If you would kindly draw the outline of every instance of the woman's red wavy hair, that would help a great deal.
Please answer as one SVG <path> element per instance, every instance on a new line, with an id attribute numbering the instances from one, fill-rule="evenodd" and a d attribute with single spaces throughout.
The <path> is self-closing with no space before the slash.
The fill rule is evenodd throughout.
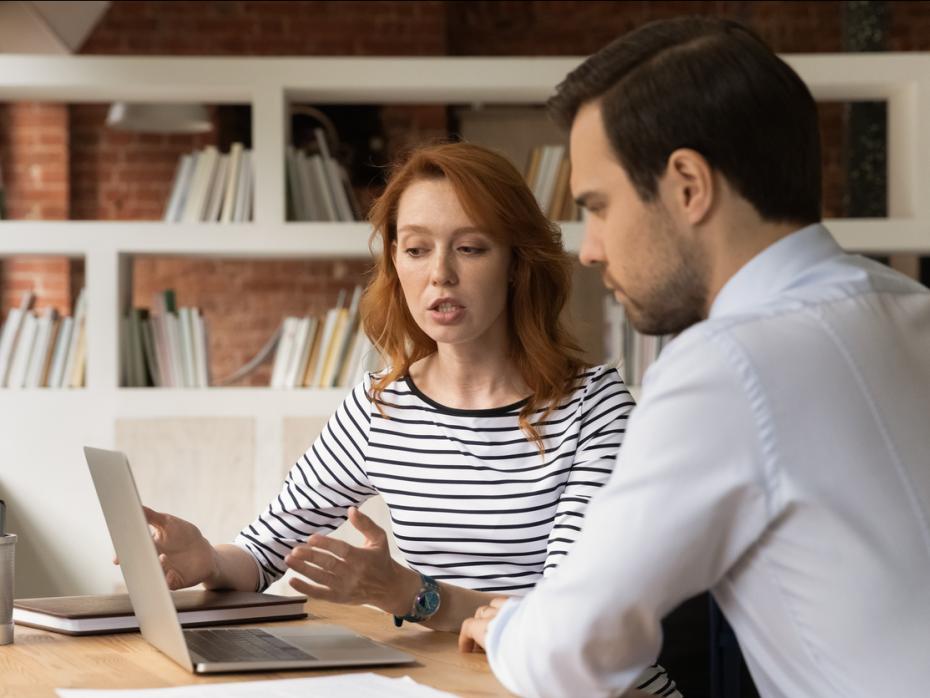
<path id="1" fill-rule="evenodd" d="M 408 309 L 397 274 L 392 252 L 397 238 L 397 212 L 402 193 L 415 181 L 445 179 L 451 184 L 467 214 L 478 228 L 511 247 L 511 280 L 507 309 L 511 357 L 532 394 L 518 416 L 522 431 L 542 450 L 542 439 L 530 417 L 541 410 L 540 422 L 572 391 L 579 371 L 584 367 L 579 348 L 562 323 L 559 316 L 568 299 L 571 283 L 571 260 L 563 248 L 559 227 L 545 217 L 519 171 L 501 154 L 469 143 L 446 143 L 416 148 L 392 170 L 385 191 L 373 205 L 368 217 L 373 227 L 371 245 L 381 242 L 373 276 L 362 297 L 360 311 L 365 332 L 384 357 L 388 369 L 374 379 L 372 390 L 375 403 L 389 384 L 407 374 L 412 364 L 438 350 L 436 344 L 416 323 Z"/>

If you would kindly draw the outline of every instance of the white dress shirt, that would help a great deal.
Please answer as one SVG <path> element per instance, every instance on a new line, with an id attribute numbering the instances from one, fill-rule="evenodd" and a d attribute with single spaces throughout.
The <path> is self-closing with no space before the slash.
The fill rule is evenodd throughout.
<path id="1" fill-rule="evenodd" d="M 641 402 L 632 415 L 613 475 L 589 506 L 581 536 L 558 570 L 521 601 L 509 601 L 490 625 L 486 649 L 495 675 L 511 690 L 523 696 L 604 696 L 620 694 L 657 655 L 662 641 L 660 620 L 684 599 L 709 588 L 736 632 L 755 682 L 764 698 L 923 696 L 930 688 L 930 291 L 878 263 L 843 253 L 823 225 L 812 225 L 774 243 L 739 270 L 717 295 L 708 319 L 688 329 L 668 345 L 645 378 Z"/>

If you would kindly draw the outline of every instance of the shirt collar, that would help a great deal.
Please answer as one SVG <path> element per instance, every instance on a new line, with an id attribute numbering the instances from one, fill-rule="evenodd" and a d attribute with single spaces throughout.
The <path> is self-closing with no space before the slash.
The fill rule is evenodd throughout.
<path id="1" fill-rule="evenodd" d="M 760 252 L 736 272 L 721 289 L 712 304 L 709 314 L 711 318 L 734 313 L 757 306 L 761 302 L 786 289 L 801 273 L 819 263 L 843 252 L 828 230 L 820 222 L 800 229 L 777 241 Z"/>

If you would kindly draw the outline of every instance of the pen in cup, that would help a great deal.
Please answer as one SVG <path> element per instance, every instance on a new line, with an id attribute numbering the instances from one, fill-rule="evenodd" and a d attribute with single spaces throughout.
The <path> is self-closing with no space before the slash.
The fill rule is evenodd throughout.
<path id="1" fill-rule="evenodd" d="M 3 536 L 5 532 L 5 502 L 0 498 L 0 536 Z"/>

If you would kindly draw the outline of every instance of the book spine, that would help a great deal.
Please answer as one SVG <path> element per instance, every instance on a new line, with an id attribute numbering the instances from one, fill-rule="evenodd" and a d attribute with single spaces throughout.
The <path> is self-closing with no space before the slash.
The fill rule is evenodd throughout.
<path id="1" fill-rule="evenodd" d="M 290 362 L 290 358 L 293 351 L 294 339 L 299 319 L 294 317 L 286 317 L 283 321 L 282 325 L 281 336 L 276 350 L 271 379 L 271 387 L 276 388 L 285 388 L 286 373 Z"/>
<path id="2" fill-rule="evenodd" d="M 196 376 L 194 363 L 193 346 L 193 337 L 191 315 L 191 309 L 187 307 L 181 307 L 178 312 L 178 322 L 180 331 L 182 367 L 184 377 L 185 387 L 196 387 Z"/>
<path id="3" fill-rule="evenodd" d="M 63 385 L 63 380 L 68 350 L 73 332 L 74 318 L 70 316 L 62 318 L 61 327 L 59 331 L 54 354 L 47 384 L 51 388 L 61 388 Z"/>
<path id="4" fill-rule="evenodd" d="M 63 372 L 61 387 L 66 387 L 70 386 L 71 378 L 75 371 L 75 363 L 77 359 L 78 351 L 78 345 L 83 329 L 86 310 L 86 300 L 85 289 L 81 289 L 75 304 L 73 313 L 74 321 Z"/>
<path id="5" fill-rule="evenodd" d="M 204 324 L 203 318 L 198 308 L 191 308 L 191 315 L 192 330 L 193 338 L 194 364 L 196 379 L 196 386 L 202 388 L 208 387 L 208 378 Z"/>
<path id="6" fill-rule="evenodd" d="M 58 314 L 57 310 L 52 309 L 50 327 L 44 353 L 44 360 L 37 381 L 37 387 L 46 387 L 48 383 L 52 361 L 53 353 L 57 345 L 57 339 L 61 324 L 61 319 Z"/>
<path id="7" fill-rule="evenodd" d="M 154 336 L 154 331 L 151 317 L 144 317 L 141 322 L 142 345 L 148 379 L 145 384 L 159 387 L 164 385 L 155 347 Z"/>
<path id="8" fill-rule="evenodd" d="M 33 354 L 33 350 L 37 331 L 38 319 L 33 313 L 27 311 L 16 346 L 8 378 L 7 387 L 18 389 L 24 387 L 28 367 Z"/>
<path id="9" fill-rule="evenodd" d="M 172 189 L 163 218 L 167 222 L 176 222 L 179 218 L 179 211 L 183 205 L 193 157 L 189 154 L 185 154 L 180 157 L 174 180 Z"/>
<path id="10" fill-rule="evenodd" d="M 231 145 L 229 157 L 230 159 L 229 171 L 227 175 L 220 222 L 227 223 L 233 221 L 233 215 L 237 188 L 240 175 L 241 163 L 243 151 L 243 143 L 236 142 Z"/>

